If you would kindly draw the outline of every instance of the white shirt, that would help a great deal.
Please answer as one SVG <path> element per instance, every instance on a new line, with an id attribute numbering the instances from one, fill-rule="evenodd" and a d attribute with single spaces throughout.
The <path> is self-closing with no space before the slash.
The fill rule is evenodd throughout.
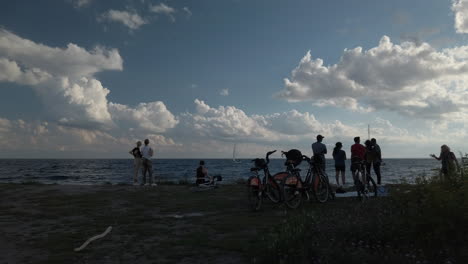
<path id="1" fill-rule="evenodd" d="M 146 145 L 142 147 L 141 150 L 142 157 L 146 159 L 151 159 L 151 158 L 153 155 L 153 151 L 151 147 L 147 145 Z"/>

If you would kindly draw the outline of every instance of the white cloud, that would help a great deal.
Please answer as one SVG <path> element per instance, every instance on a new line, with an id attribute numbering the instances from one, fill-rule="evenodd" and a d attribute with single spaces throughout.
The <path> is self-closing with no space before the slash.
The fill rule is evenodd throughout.
<path id="1" fill-rule="evenodd" d="M 146 20 L 137 13 L 133 11 L 123 11 L 115 10 L 111 9 L 105 13 L 101 15 L 101 17 L 97 20 L 105 20 L 113 22 L 117 22 L 121 23 L 126 26 L 130 29 L 132 30 L 136 30 L 137 29 L 143 25 L 148 23 L 148 21 Z"/>
<path id="2" fill-rule="evenodd" d="M 174 15 L 176 12 L 177 11 L 173 8 L 163 3 L 159 3 L 158 5 L 150 5 L 150 11 L 157 14 L 162 14 L 166 15 L 170 18 L 172 22 L 175 22 L 175 18 Z"/>
<path id="3" fill-rule="evenodd" d="M 317 120 L 314 115 L 307 112 L 303 113 L 293 110 L 286 112 L 267 115 L 247 115 L 244 111 L 233 106 L 220 106 L 216 108 L 211 107 L 203 101 L 196 99 L 195 102 L 196 113 L 185 113 L 180 116 L 180 125 L 174 129 L 176 134 L 183 134 L 184 131 L 193 137 L 210 138 L 228 142 L 237 141 L 262 143 L 282 142 L 295 142 L 306 139 L 314 138 L 318 133 L 327 134 L 330 138 L 355 132 L 357 134 L 357 130 L 338 121 L 330 123 L 322 123 Z"/>
<path id="4" fill-rule="evenodd" d="M 109 102 L 107 96 L 111 91 L 104 87 L 100 81 L 94 78 L 95 73 L 105 70 L 122 70 L 123 62 L 117 50 L 97 47 L 90 52 L 74 44 L 68 44 L 66 48 L 54 48 L 25 39 L 5 30 L 0 30 L 0 81 L 30 85 L 45 105 L 50 118 L 60 125 L 70 127 L 92 131 L 104 130 L 116 136 L 121 136 L 125 134 L 129 136 L 143 136 L 149 133 L 153 134 L 163 132 L 175 126 L 178 121 L 162 102 L 141 103 L 134 108 L 125 105 Z M 87 133 L 87 139 L 98 132 L 91 134 Z M 83 134 L 82 130 L 73 130 L 77 133 Z M 129 129 L 136 130 L 130 133 Z"/>
<path id="5" fill-rule="evenodd" d="M 219 94 L 222 96 L 228 96 L 229 94 L 229 89 L 225 88 L 227 89 L 224 89 L 220 90 Z"/>
<path id="6" fill-rule="evenodd" d="M 107 108 L 107 95 L 110 91 L 103 87 L 101 83 L 92 76 L 96 73 L 105 70 L 122 70 L 123 61 L 116 49 L 108 49 L 101 47 L 97 47 L 90 51 L 71 43 L 65 48 L 59 48 L 51 47 L 22 38 L 6 30 L 0 30 L 0 77 L 0 81 L 15 82 L 15 83 L 31 85 L 47 107 L 49 114 L 64 124 L 79 126 L 111 125 L 112 121 Z"/>
<path id="7" fill-rule="evenodd" d="M 454 24 L 457 33 L 468 33 L 468 1 L 466 0 L 453 0 L 452 3 L 452 10 L 455 14 L 455 26 Z"/>
<path id="8" fill-rule="evenodd" d="M 338 63 L 330 66 L 324 66 L 322 59 L 312 59 L 310 50 L 300 62 L 297 68 L 293 70 L 291 78 L 285 80 L 285 89 L 276 96 L 291 101 L 310 101 L 319 106 L 330 106 L 341 107 L 353 110 L 366 112 L 374 110 L 383 110 L 394 111 L 407 116 L 413 116 L 425 118 L 435 118 L 446 117 L 455 113 L 462 113 L 467 110 L 468 88 L 468 64 L 466 60 L 468 53 L 468 46 L 464 46 L 438 51 L 425 42 L 419 45 L 411 42 L 404 42 L 400 45 L 393 44 L 388 37 L 384 36 L 377 47 L 365 51 L 360 47 L 345 51 Z"/>
<path id="9" fill-rule="evenodd" d="M 193 15 L 192 14 L 191 10 L 187 7 L 183 7 L 183 11 L 186 12 L 187 16 L 187 18 L 189 18 Z"/>
<path id="10" fill-rule="evenodd" d="M 157 101 L 158 102 L 141 103 L 134 108 L 131 108 L 125 105 L 114 103 L 109 103 L 109 109 L 114 121 L 121 127 L 127 127 L 130 129 L 138 129 L 144 131 L 156 133 L 161 133 L 176 126 L 179 121 L 176 118 L 166 107 L 163 102 Z"/>
<path id="11" fill-rule="evenodd" d="M 75 8 L 82 8 L 90 5 L 93 0 L 71 0 L 72 3 Z"/>

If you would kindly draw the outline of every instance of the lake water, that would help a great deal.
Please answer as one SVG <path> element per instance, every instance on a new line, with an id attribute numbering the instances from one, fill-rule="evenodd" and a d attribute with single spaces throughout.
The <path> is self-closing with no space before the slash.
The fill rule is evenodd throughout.
<path id="1" fill-rule="evenodd" d="M 50 184 L 111 184 L 131 184 L 133 175 L 133 160 L 128 159 L 5 159 L 0 159 L 0 182 L 7 183 L 36 182 Z M 416 176 L 423 174 L 430 176 L 435 175 L 441 163 L 433 159 L 384 159 L 385 165 L 381 167 L 383 183 L 398 183 L 404 178 L 409 182 L 413 182 Z M 177 182 L 181 180 L 194 181 L 195 173 L 199 160 L 191 159 L 155 159 L 153 163 L 153 173 L 159 180 Z M 228 159 L 206 159 L 206 165 L 211 175 L 222 175 L 224 183 L 231 183 L 241 179 L 247 179 L 251 174 L 249 170 L 252 164 L 250 159 L 240 160 L 240 164 Z M 269 166 L 272 174 L 284 170 L 284 159 L 272 159 Z M 327 160 L 327 172 L 332 183 L 335 183 L 333 160 Z M 349 170 L 349 159 L 346 173 L 347 181 L 351 184 L 351 174 Z M 301 166 L 304 174 L 307 169 L 306 163 L 302 162 Z"/>

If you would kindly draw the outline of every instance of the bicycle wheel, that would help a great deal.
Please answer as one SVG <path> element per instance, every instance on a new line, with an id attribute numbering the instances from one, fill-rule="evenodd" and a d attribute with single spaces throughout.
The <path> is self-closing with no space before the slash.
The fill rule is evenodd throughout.
<path id="1" fill-rule="evenodd" d="M 272 179 L 271 178 L 267 184 L 266 183 L 265 193 L 271 202 L 275 203 L 279 203 L 281 200 L 281 193 L 279 185 Z"/>
<path id="2" fill-rule="evenodd" d="M 248 193 L 247 192 L 248 198 L 249 206 L 253 211 L 257 211 L 261 208 L 262 202 L 262 197 L 260 181 L 257 177 L 251 177 L 248 181 L 247 189 Z"/>
<path id="3" fill-rule="evenodd" d="M 301 189 L 297 187 L 299 180 L 297 176 L 293 175 L 288 175 L 283 181 L 283 189 L 282 187 L 284 200 L 287 206 L 292 209 L 298 208 L 300 204 L 302 199 Z"/>
<path id="4" fill-rule="evenodd" d="M 372 196 L 377 197 L 378 193 L 377 185 L 376 184 L 373 178 L 369 175 L 367 178 L 368 182 L 366 183 L 368 184 L 367 188 L 369 192 L 369 196 Z"/>
<path id="5" fill-rule="evenodd" d="M 323 203 L 327 201 L 329 196 L 329 187 L 328 183 L 322 174 L 318 175 L 317 174 L 313 176 L 313 185 L 314 195 L 318 203 Z"/>

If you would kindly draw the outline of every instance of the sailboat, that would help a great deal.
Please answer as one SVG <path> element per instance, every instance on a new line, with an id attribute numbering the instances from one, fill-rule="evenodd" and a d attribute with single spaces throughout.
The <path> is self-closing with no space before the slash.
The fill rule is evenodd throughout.
<path id="1" fill-rule="evenodd" d="M 233 151 L 233 162 L 236 163 L 241 163 L 241 162 L 240 160 L 236 160 L 236 148 L 237 144 L 234 144 Z"/>

